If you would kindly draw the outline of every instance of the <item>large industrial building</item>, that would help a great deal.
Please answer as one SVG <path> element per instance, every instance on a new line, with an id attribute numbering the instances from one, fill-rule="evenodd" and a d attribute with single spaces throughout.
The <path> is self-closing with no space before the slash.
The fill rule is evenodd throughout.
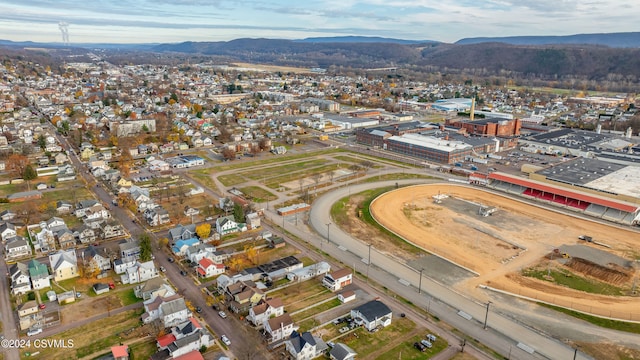
<path id="1" fill-rule="evenodd" d="M 455 119 L 448 119 L 445 124 L 452 127 L 465 129 L 467 133 L 478 136 L 510 137 L 512 137 L 520 135 L 520 130 L 522 125 L 520 119 L 515 119 L 487 118 L 489 119 L 474 120 L 474 121 Z"/>
<path id="2" fill-rule="evenodd" d="M 640 146 L 637 139 L 631 136 L 631 131 L 627 130 L 623 136 L 607 133 L 602 133 L 580 130 L 566 128 L 555 131 L 540 133 L 519 139 L 520 149 L 527 152 L 564 156 L 573 156 L 591 158 L 596 158 L 621 164 L 633 164 L 640 165 Z"/>
<path id="3" fill-rule="evenodd" d="M 446 129 L 441 125 L 424 125 L 417 122 L 378 127 L 374 128 L 360 129 L 356 132 L 356 141 L 360 143 L 392 152 L 409 156 L 423 160 L 444 164 L 451 164 L 464 161 L 469 157 L 484 157 L 480 154 L 493 153 L 499 151 L 503 145 L 499 139 L 484 137 L 476 137 L 457 133 L 458 129 Z"/>

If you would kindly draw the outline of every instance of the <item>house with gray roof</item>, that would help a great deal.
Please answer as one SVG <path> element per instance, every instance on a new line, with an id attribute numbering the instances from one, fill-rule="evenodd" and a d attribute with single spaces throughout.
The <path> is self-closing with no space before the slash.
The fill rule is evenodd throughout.
<path id="1" fill-rule="evenodd" d="M 15 225 L 11 223 L 6 222 L 0 224 L 0 237 L 3 242 L 5 242 L 9 239 L 14 237 L 17 236 L 17 231 Z"/>
<path id="2" fill-rule="evenodd" d="M 9 273 L 11 280 L 11 292 L 15 295 L 27 293 L 31 290 L 31 283 L 27 264 L 17 262 L 9 268 Z"/>
<path id="3" fill-rule="evenodd" d="M 161 320 L 165 327 L 169 327 L 174 326 L 189 319 L 193 315 L 186 306 L 185 300 L 179 295 L 172 295 L 174 296 L 164 297 L 158 296 L 153 299 L 144 302 L 144 306 L 146 311 L 142 316 L 142 321 L 145 323 L 150 323 L 157 319 Z"/>
<path id="4" fill-rule="evenodd" d="M 186 240 L 192 238 L 196 236 L 196 224 L 190 224 L 185 226 L 181 225 L 177 225 L 177 226 L 169 230 L 168 234 L 170 241 L 174 242 L 178 240 Z"/>
<path id="5" fill-rule="evenodd" d="M 380 326 L 385 327 L 391 324 L 392 316 L 392 311 L 387 305 L 380 301 L 373 300 L 351 310 L 351 316 L 357 324 L 361 325 L 370 331 L 371 331 Z"/>
<path id="6" fill-rule="evenodd" d="M 52 269 L 53 275 L 55 281 L 60 281 L 80 276 L 79 275 L 78 266 L 76 254 L 75 249 L 70 249 L 66 250 L 61 250 L 53 254 L 49 255 L 49 262 Z"/>
<path id="7" fill-rule="evenodd" d="M 32 254 L 30 245 L 26 239 L 21 236 L 16 236 L 8 240 L 5 246 L 5 259 L 9 260 L 16 259 L 28 256 Z"/>
<path id="8" fill-rule="evenodd" d="M 289 338 L 290 339 L 285 340 L 285 347 L 292 359 L 301 360 L 306 360 L 315 358 L 320 356 L 327 347 L 325 343 L 319 338 L 314 336 L 309 332 L 297 333 L 299 332 L 294 331 Z"/>
<path id="9" fill-rule="evenodd" d="M 354 360 L 357 353 L 352 349 L 346 345 L 342 343 L 336 343 L 329 353 L 331 360 Z"/>

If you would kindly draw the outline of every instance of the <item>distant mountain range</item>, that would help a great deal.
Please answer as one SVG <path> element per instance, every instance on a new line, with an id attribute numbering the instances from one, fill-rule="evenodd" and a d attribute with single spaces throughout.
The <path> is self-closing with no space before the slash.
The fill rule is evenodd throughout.
<path id="1" fill-rule="evenodd" d="M 580 34 L 564 36 L 523 36 L 501 37 L 487 37 L 467 38 L 457 41 L 456 44 L 464 45 L 482 43 L 494 42 L 511 44 L 516 45 L 553 45 L 566 44 L 589 45 L 601 45 L 610 47 L 621 48 L 640 47 L 640 32 L 628 32 L 624 33 L 607 33 L 585 34 Z"/>
<path id="2" fill-rule="evenodd" d="M 298 42 L 313 43 L 383 43 L 408 44 L 440 43 L 438 41 L 428 40 L 410 40 L 390 38 L 378 37 L 352 36 L 343 36 L 339 37 L 312 37 L 294 41 Z"/>
<path id="3" fill-rule="evenodd" d="M 213 42 L 187 42 L 168 44 L 73 44 L 71 49 L 59 43 L 45 43 L 0 41 L 0 46 L 65 49 L 65 52 L 97 48 L 103 48 L 118 56 L 117 61 L 132 61 L 137 57 L 132 52 L 145 53 L 186 54 L 196 56 L 215 56 L 227 61 L 239 61 L 302 67 L 323 67 L 340 66 L 364 69 L 396 67 L 402 67 L 420 72 L 471 73 L 481 76 L 506 76 L 537 77 L 554 80 L 574 76 L 591 80 L 622 78 L 629 84 L 636 84 L 640 76 L 640 33 L 617 33 L 613 34 L 591 34 L 551 37 L 516 37 L 463 39 L 454 44 L 441 43 L 428 40 L 414 41 L 376 37 L 350 36 L 294 40 L 274 39 L 241 39 Z"/>

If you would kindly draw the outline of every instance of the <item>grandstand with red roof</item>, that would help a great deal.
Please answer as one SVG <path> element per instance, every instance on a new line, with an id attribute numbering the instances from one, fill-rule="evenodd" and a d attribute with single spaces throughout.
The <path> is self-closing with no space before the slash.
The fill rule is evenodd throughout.
<path id="1" fill-rule="evenodd" d="M 618 223 L 628 225 L 640 225 L 640 206 L 633 203 L 561 187 L 547 183 L 519 177 L 497 172 L 494 172 L 488 175 L 488 186 L 495 189 L 533 199 L 599 218 Z"/>

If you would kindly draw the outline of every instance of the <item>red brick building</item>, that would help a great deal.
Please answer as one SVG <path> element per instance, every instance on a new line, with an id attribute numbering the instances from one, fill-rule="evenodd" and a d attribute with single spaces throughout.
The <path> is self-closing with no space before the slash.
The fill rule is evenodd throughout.
<path id="1" fill-rule="evenodd" d="M 479 136 L 510 137 L 512 137 L 520 135 L 520 130 L 522 125 L 520 119 L 508 119 L 490 118 L 488 119 L 477 120 L 471 121 L 451 119 L 446 121 L 446 125 L 458 128 L 465 129 L 468 134 Z"/>

